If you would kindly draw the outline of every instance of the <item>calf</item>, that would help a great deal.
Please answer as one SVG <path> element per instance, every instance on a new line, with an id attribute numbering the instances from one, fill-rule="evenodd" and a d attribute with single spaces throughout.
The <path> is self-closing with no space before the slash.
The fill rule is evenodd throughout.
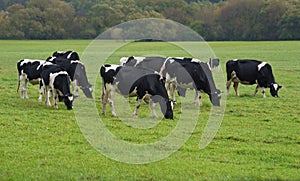
<path id="1" fill-rule="evenodd" d="M 114 108 L 113 100 L 115 90 L 119 93 L 124 96 L 137 96 L 137 101 L 135 107 L 134 116 L 137 117 L 138 115 L 138 108 L 140 107 L 141 101 L 145 96 L 150 95 L 150 106 L 152 113 L 152 117 L 157 117 L 156 113 L 154 109 L 155 103 L 159 103 L 161 110 L 164 115 L 165 119 L 173 119 L 173 112 L 172 101 L 169 100 L 167 92 L 162 81 L 159 75 L 153 72 L 146 69 L 133 67 L 126 67 L 115 65 L 103 65 L 100 70 L 100 73 L 103 81 L 102 104 L 102 113 L 105 114 L 107 109 L 105 108 L 107 100 L 109 100 L 110 105 L 113 117 L 116 115 Z"/>
<path id="2" fill-rule="evenodd" d="M 226 62 L 227 84 L 226 83 L 227 90 L 227 95 L 232 81 L 234 84 L 233 86 L 237 97 L 238 95 L 239 97 L 238 88 L 238 84 L 241 83 L 246 85 L 250 85 L 257 84 L 254 94 L 255 96 L 258 91 L 260 88 L 265 99 L 265 93 L 264 88 L 270 88 L 270 92 L 273 97 L 278 97 L 278 90 L 283 87 L 279 85 L 275 82 L 274 74 L 273 76 L 271 65 L 265 62 L 254 60 L 230 60 Z"/>
<path id="3" fill-rule="evenodd" d="M 58 65 L 67 71 L 69 75 L 72 82 L 73 88 L 73 93 L 74 91 L 77 96 L 78 94 L 78 86 L 81 88 L 87 98 L 92 98 L 92 86 L 88 81 L 84 64 L 78 60 L 70 60 L 66 58 L 62 57 L 50 57 L 45 61 L 51 62 Z"/>
<path id="4" fill-rule="evenodd" d="M 198 91 L 202 91 L 209 95 L 210 100 L 214 106 L 220 106 L 220 97 L 221 99 L 220 91 L 216 88 L 211 71 L 207 63 L 199 61 L 198 59 L 190 58 L 168 58 L 164 63 L 161 69 L 160 74 L 162 77 L 166 77 L 166 84 L 172 84 L 174 87 L 191 88 L 195 90 L 195 102 L 198 98 L 199 102 L 199 105 L 201 105 L 201 97 Z M 171 89 L 172 98 L 174 98 L 174 89 Z"/>
<path id="5" fill-rule="evenodd" d="M 28 99 L 29 98 L 27 92 L 27 83 L 29 82 L 34 85 L 36 84 L 40 84 L 39 96 L 38 100 L 41 101 L 42 101 L 42 95 L 44 91 L 40 81 L 41 79 L 41 74 L 43 66 L 46 65 L 52 64 L 52 63 L 41 60 L 21 59 L 23 60 L 18 61 L 17 65 L 18 73 L 18 84 L 17 93 L 19 89 L 21 83 L 21 91 L 20 96 L 23 100 L 24 98 Z"/>
<path id="6" fill-rule="evenodd" d="M 41 74 L 42 80 L 43 85 L 46 91 L 46 100 L 45 102 L 47 106 L 51 106 L 51 104 L 49 98 L 50 97 L 49 92 L 52 91 L 53 97 L 54 107 L 58 109 L 58 105 L 56 100 L 57 98 L 65 100 L 64 101 L 64 103 L 67 109 L 70 110 L 72 109 L 72 104 L 75 97 L 70 91 L 70 79 L 68 74 L 64 69 L 57 65 L 48 65 L 43 67 L 43 70 Z"/>

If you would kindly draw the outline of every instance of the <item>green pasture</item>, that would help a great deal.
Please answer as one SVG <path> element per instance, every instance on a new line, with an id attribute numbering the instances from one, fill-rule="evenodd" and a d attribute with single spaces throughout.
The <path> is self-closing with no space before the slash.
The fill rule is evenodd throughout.
<path id="1" fill-rule="evenodd" d="M 252 42 L 209 42 L 211 49 L 220 60 L 223 71 L 219 73 L 225 75 L 225 62 L 230 59 L 245 58 L 257 59 L 269 62 L 272 66 L 276 81 L 284 87 L 279 91 L 280 98 L 274 98 L 266 91 L 267 98 L 263 99 L 260 92 L 253 97 L 255 86 L 249 86 L 239 85 L 240 97 L 236 97 L 232 86 L 226 101 L 226 109 L 223 121 L 215 137 L 209 145 L 203 149 L 199 149 L 199 143 L 210 113 L 211 105 L 207 96 L 203 94 L 203 106 L 199 108 L 191 104 L 189 110 L 199 112 L 198 118 L 191 114 L 186 119 L 197 119 L 197 124 L 190 137 L 185 144 L 167 158 L 155 162 L 144 164 L 129 164 L 120 162 L 105 156 L 92 146 L 82 133 L 75 116 L 75 111 L 67 111 L 63 103 L 59 103 L 59 109 L 48 107 L 42 102 L 38 102 L 38 86 L 28 85 L 29 100 L 20 99 L 17 89 L 18 79 L 16 65 L 17 61 L 24 58 L 35 59 L 45 59 L 57 50 L 76 50 L 83 58 L 91 41 L 85 40 L 21 41 L 8 41 L 0 40 L 0 47 L 0 180 L 300 180 L 300 112 L 299 108 L 300 94 L 300 41 Z M 138 120 L 130 120 L 127 125 L 120 118 L 111 116 L 109 106 L 107 106 L 107 115 L 101 117 L 107 128 L 120 139 L 137 144 L 152 143 L 163 138 L 176 127 L 179 118 L 185 113 L 178 107 L 187 100 L 179 98 L 174 111 L 175 120 L 150 120 L 150 111 L 148 105 L 142 103 Z M 149 43 L 141 42 L 119 47 L 107 58 L 107 63 L 118 63 L 120 56 L 141 55 L 189 56 L 189 52 L 181 49 L 176 45 L 163 42 L 153 42 Z M 99 64 L 88 65 L 88 77 L 98 77 L 91 82 L 94 86 L 94 101 L 97 110 L 101 113 L 101 81 L 98 74 Z M 129 125 L 136 121 L 142 125 L 144 120 L 153 127 L 148 129 L 138 129 Z M 74 101 L 74 107 L 85 103 L 86 98 L 82 96 Z M 132 114 L 135 100 L 133 97 L 130 101 L 130 111 L 122 114 Z M 157 114 L 162 117 L 158 107 Z M 111 46 L 108 41 L 106 47 Z M 81 60 L 88 64 L 88 60 Z M 104 57 L 99 57 L 100 62 Z M 222 85 L 217 85 L 223 90 Z M 192 91 L 187 92 L 193 95 Z"/>

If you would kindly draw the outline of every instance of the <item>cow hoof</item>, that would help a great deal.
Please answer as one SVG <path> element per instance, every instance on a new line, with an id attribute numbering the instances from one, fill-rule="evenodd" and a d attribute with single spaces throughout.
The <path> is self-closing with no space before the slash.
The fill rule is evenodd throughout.
<path id="1" fill-rule="evenodd" d="M 137 119 L 139 117 L 136 115 L 134 115 L 133 118 Z"/>
<path id="2" fill-rule="evenodd" d="M 115 117 L 116 117 L 116 113 L 112 113 L 112 116 Z"/>

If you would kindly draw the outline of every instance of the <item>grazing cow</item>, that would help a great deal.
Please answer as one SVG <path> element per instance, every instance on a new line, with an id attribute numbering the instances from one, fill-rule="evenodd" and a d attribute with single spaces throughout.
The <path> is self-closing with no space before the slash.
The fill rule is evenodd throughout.
<path id="1" fill-rule="evenodd" d="M 46 91 L 46 99 L 45 104 L 46 102 L 47 106 L 51 106 L 50 99 L 49 101 L 50 94 L 49 96 L 50 91 L 52 91 L 53 97 L 54 107 L 58 109 L 58 105 L 56 100 L 57 98 L 65 100 L 64 101 L 64 103 L 67 109 L 70 110 L 72 109 L 72 104 L 74 100 L 75 96 L 70 92 L 70 79 L 68 74 L 64 69 L 57 65 L 48 65 L 43 67 L 43 70 L 41 74 L 43 86 Z"/>
<path id="2" fill-rule="evenodd" d="M 160 75 L 146 69 L 134 67 L 125 67 L 117 65 L 103 65 L 100 70 L 100 72 L 103 82 L 102 89 L 103 87 L 102 96 L 102 113 L 106 115 L 106 110 L 105 106 L 108 99 L 110 105 L 111 111 L 113 116 L 116 116 L 113 100 L 114 98 L 114 92 L 116 91 L 124 96 L 137 96 L 137 101 L 135 106 L 134 117 L 138 117 L 138 109 L 140 105 L 143 98 L 148 95 L 150 96 L 150 106 L 152 113 L 152 117 L 157 117 L 154 107 L 157 102 L 160 104 L 161 110 L 165 118 L 169 119 L 173 119 L 173 112 L 172 101 L 168 99 L 168 95 L 163 83 L 160 79 Z"/>
<path id="3" fill-rule="evenodd" d="M 80 60 L 78 53 L 73 51 L 64 51 L 66 52 L 60 51 L 55 51 L 52 55 L 52 56 L 57 57 L 65 58 L 71 60 Z"/>
<path id="4" fill-rule="evenodd" d="M 202 62 L 200 60 L 192 58 L 168 58 L 164 63 L 161 69 L 160 74 L 161 76 L 166 77 L 166 85 L 171 84 L 175 87 L 190 88 L 194 89 L 196 94 L 195 97 L 195 101 L 199 99 L 199 105 L 202 105 L 201 100 L 200 91 L 202 91 L 209 95 L 210 100 L 214 106 L 220 106 L 220 97 L 221 99 L 220 91 L 216 88 L 211 71 L 209 67 L 208 63 Z M 172 98 L 174 98 L 174 89 L 171 89 Z"/>
<path id="5" fill-rule="evenodd" d="M 130 66 L 142 68 L 152 71 L 160 72 L 161 68 L 163 65 L 166 59 L 167 58 L 161 57 L 138 57 L 132 56 L 130 57 L 122 57 L 120 60 L 120 64 L 126 66 Z M 180 87 L 178 87 L 176 88 L 179 96 L 185 96 L 185 92 L 186 90 Z M 170 84 L 166 87 L 169 92 L 172 89 L 176 89 Z M 175 96 L 172 98 L 173 102 L 176 102 L 175 97 Z"/>
<path id="6" fill-rule="evenodd" d="M 219 70 L 220 69 L 219 60 L 218 58 L 210 58 L 208 63 L 210 67 L 213 71 L 215 69 Z"/>
<path id="7" fill-rule="evenodd" d="M 250 85 L 257 84 L 254 94 L 255 96 L 258 91 L 260 88 L 265 99 L 265 93 L 264 88 L 270 88 L 270 92 L 273 97 L 278 97 L 278 90 L 283 87 L 279 85 L 275 82 L 275 79 L 273 75 L 271 65 L 265 62 L 254 60 L 230 60 L 226 62 L 227 81 L 227 85 L 226 83 L 227 91 L 227 95 L 228 93 L 231 82 L 233 82 L 236 95 L 237 96 L 239 96 L 238 89 L 238 85 L 239 83 L 247 85 Z"/>
<path id="8" fill-rule="evenodd" d="M 41 101 L 42 101 L 42 95 L 44 91 L 40 81 L 41 79 L 41 75 L 42 69 L 44 65 L 52 64 L 52 63 L 41 60 L 21 59 L 23 60 L 18 61 L 17 66 L 19 78 L 18 79 L 18 85 L 17 92 L 18 92 L 21 83 L 21 91 L 20 96 L 23 100 L 24 98 L 28 99 L 29 98 L 27 92 L 27 83 L 29 82 L 34 85 L 36 84 L 40 84 L 39 96 L 38 100 Z"/>
<path id="9" fill-rule="evenodd" d="M 81 88 L 87 98 L 92 98 L 92 86 L 88 81 L 84 64 L 78 60 L 70 60 L 66 58 L 62 57 L 50 57 L 45 61 L 51 62 L 60 66 L 67 71 L 69 75 L 72 82 L 73 88 L 73 93 L 74 91 L 77 96 L 78 94 L 78 86 Z"/>

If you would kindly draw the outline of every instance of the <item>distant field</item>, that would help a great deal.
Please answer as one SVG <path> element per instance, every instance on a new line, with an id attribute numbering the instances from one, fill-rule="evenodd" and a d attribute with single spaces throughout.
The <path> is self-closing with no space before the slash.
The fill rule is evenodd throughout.
<path id="1" fill-rule="evenodd" d="M 0 47 L 0 141 L 0 180 L 166 180 L 300 180 L 300 117 L 299 103 L 300 99 L 300 41 L 256 42 L 210 42 L 209 44 L 217 57 L 220 58 L 223 72 L 226 60 L 240 58 L 252 58 L 269 62 L 272 66 L 276 81 L 284 87 L 279 93 L 280 98 L 272 98 L 267 89 L 267 98 L 263 99 L 260 93 L 253 97 L 255 86 L 239 86 L 240 97 L 235 97 L 232 87 L 226 102 L 226 112 L 220 128 L 214 140 L 204 149 L 199 149 L 199 142 L 208 118 L 211 106 L 207 96 L 203 96 L 203 107 L 201 107 L 197 125 L 188 141 L 176 152 L 165 159 L 152 163 L 137 165 L 118 162 L 104 156 L 92 147 L 81 132 L 78 125 L 73 111 L 67 111 L 64 105 L 60 102 L 58 111 L 37 101 L 38 95 L 38 87 L 29 85 L 29 100 L 21 100 L 16 90 L 18 81 L 16 66 L 17 61 L 24 58 L 37 59 L 45 59 L 57 50 L 76 50 L 82 56 L 90 41 L 84 40 L 42 41 L 8 41 L 0 40 Z M 175 108 L 175 121 L 163 120 L 152 129 L 135 129 L 124 124 L 120 119 L 111 116 L 107 107 L 108 115 L 102 118 L 110 131 L 120 138 L 129 142 L 138 143 L 150 143 L 161 139 L 176 127 L 177 121 L 181 114 L 179 107 Z M 157 51 L 157 55 L 170 54 L 174 56 L 188 56 L 188 53 L 170 45 L 166 46 L 160 42 L 134 44 L 119 49 L 109 58 L 109 62 L 118 63 L 119 56 L 142 55 L 152 50 L 153 54 Z M 96 104 L 99 112 L 101 108 L 101 82 L 99 78 L 94 83 Z M 149 107 L 142 103 L 140 119 L 149 116 Z M 136 50 L 138 46 L 144 48 L 145 52 Z M 83 98 L 75 100 L 78 105 Z M 134 99 L 131 99 L 131 106 L 134 107 Z M 100 68 L 95 65 L 95 71 Z"/>

